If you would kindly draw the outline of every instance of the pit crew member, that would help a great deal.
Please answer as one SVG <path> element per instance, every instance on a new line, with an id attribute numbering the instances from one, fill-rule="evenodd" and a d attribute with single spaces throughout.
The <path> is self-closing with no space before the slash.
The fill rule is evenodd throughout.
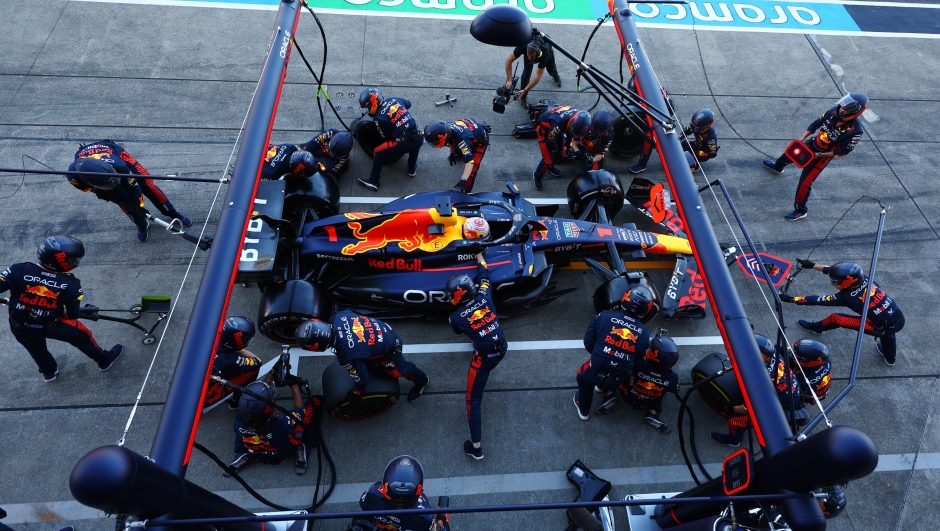
<path id="1" fill-rule="evenodd" d="M 520 101 L 523 107 L 527 107 L 527 97 L 530 92 L 540 81 L 546 69 L 554 81 L 557 87 L 562 87 L 561 80 L 558 72 L 552 47 L 539 36 L 534 36 L 526 46 L 516 46 L 505 61 L 506 89 L 512 88 L 513 64 L 519 57 L 523 57 L 523 70 L 520 80 L 522 88 L 516 92 L 516 96 Z M 533 67 L 537 65 L 535 77 L 531 78 Z"/>
<path id="2" fill-rule="evenodd" d="M 659 415 L 662 413 L 662 401 L 665 394 L 670 393 L 674 394 L 679 392 L 678 374 L 671 369 L 679 360 L 679 352 L 674 340 L 664 335 L 657 335 L 651 339 L 650 346 L 644 356 L 636 356 L 630 378 L 619 386 L 619 393 L 626 402 L 645 412 L 645 423 L 665 435 L 671 431 L 668 425 L 662 421 Z M 604 414 L 616 403 L 617 395 L 612 391 L 606 400 L 594 411 L 598 414 Z"/>
<path id="3" fill-rule="evenodd" d="M 861 138 L 863 131 L 857 120 L 868 107 L 868 98 L 864 93 L 856 92 L 847 95 L 840 99 L 835 106 L 824 113 L 807 127 L 806 131 L 801 135 L 800 140 L 804 141 L 818 130 L 820 132 L 805 142 L 815 157 L 802 171 L 794 200 L 794 210 L 784 217 L 792 222 L 803 218 L 808 214 L 807 202 L 810 196 L 812 185 L 821 172 L 833 159 L 845 156 L 853 150 Z M 778 173 L 782 171 L 792 161 L 784 154 L 775 160 L 766 158 L 763 162 L 764 166 Z"/>
<path id="4" fill-rule="evenodd" d="M 324 351 L 328 348 L 333 348 L 339 362 L 348 372 L 354 383 L 348 399 L 360 401 L 369 381 L 368 363 L 374 363 L 390 376 L 397 378 L 404 378 L 415 383 L 407 396 L 409 403 L 419 399 L 429 382 L 427 375 L 414 364 L 405 359 L 402 353 L 402 342 L 400 336 L 387 324 L 380 320 L 360 315 L 348 309 L 334 314 L 329 322 L 313 319 L 304 321 L 296 330 L 296 341 L 301 348 L 312 351 Z"/>
<path id="5" fill-rule="evenodd" d="M 713 127 L 715 120 L 714 112 L 707 108 L 703 108 L 693 114 L 690 124 L 685 128 L 680 137 L 680 142 L 684 151 L 694 154 L 694 157 L 690 159 L 690 168 L 693 172 L 699 169 L 699 163 L 716 158 L 719 148 L 717 135 Z M 656 149 L 652 139 L 644 140 L 643 150 L 636 165 L 628 168 L 629 173 L 637 174 L 645 171 L 652 152 Z"/>
<path id="6" fill-rule="evenodd" d="M 454 187 L 454 191 L 462 193 L 471 193 L 483 157 L 489 144 L 489 138 L 486 124 L 470 119 L 459 119 L 452 122 L 436 121 L 427 125 L 424 130 L 424 137 L 428 144 L 436 148 L 442 148 L 446 146 L 450 148 L 448 159 L 451 166 L 456 165 L 461 162 L 465 165 L 460 179 Z"/>
<path id="7" fill-rule="evenodd" d="M 831 266 L 816 264 L 807 260 L 797 260 L 806 268 L 811 268 L 828 275 L 833 286 L 840 291 L 836 293 L 824 296 L 793 296 L 781 293 L 781 300 L 799 305 L 846 306 L 858 315 L 853 315 L 834 313 L 817 322 L 802 320 L 797 321 L 800 327 L 815 334 L 839 328 L 858 329 L 860 325 L 866 288 L 870 286 L 869 280 L 859 265 L 851 262 L 840 262 Z M 901 331 L 906 323 L 903 313 L 895 302 L 877 283 L 873 283 L 865 327 L 865 333 L 875 337 L 877 349 L 889 366 L 895 364 L 897 343 L 896 333 Z"/>
<path id="8" fill-rule="evenodd" d="M 584 171 L 603 169 L 605 157 L 614 138 L 614 134 L 612 129 L 613 119 L 611 112 L 603 109 L 598 111 L 593 115 L 589 132 L 580 138 L 572 140 L 569 148 L 573 158 L 580 158 L 584 163 Z"/>
<path id="9" fill-rule="evenodd" d="M 242 316 L 231 316 L 224 321 L 217 350 L 214 357 L 212 373 L 236 385 L 244 386 L 257 378 L 262 362 L 258 356 L 246 349 L 257 330 L 252 320 Z M 232 397 L 227 401 L 230 410 L 238 410 L 241 391 L 217 381 L 212 380 L 206 394 L 203 407 L 208 407 L 217 403 L 232 392 Z"/>
<path id="10" fill-rule="evenodd" d="M 425 509 L 432 508 L 423 489 L 423 468 L 413 456 L 403 455 L 394 458 L 386 467 L 382 481 L 374 483 L 360 498 L 360 506 L 363 511 L 371 511 L 413 509 Z M 449 515 L 445 513 L 434 514 L 358 517 L 353 519 L 350 531 L 371 531 L 375 530 L 404 531 L 440 531 L 449 530 Z"/>
<path id="11" fill-rule="evenodd" d="M 466 396 L 467 415 L 470 432 L 470 439 L 465 441 L 463 447 L 465 453 L 477 461 L 484 458 L 482 447 L 482 405 L 483 393 L 491 371 L 501 362 L 507 350 L 507 344 L 497 314 L 486 264 L 481 252 L 477 257 L 476 283 L 468 274 L 457 275 L 448 280 L 445 290 L 446 296 L 457 309 L 448 317 L 455 334 L 466 334 L 475 348 L 468 372 Z M 483 238 L 489 235 L 479 235 Z"/>
<path id="12" fill-rule="evenodd" d="M 320 169 L 313 154 L 298 145 L 290 144 L 269 144 L 266 150 L 261 171 L 261 179 L 270 180 L 277 180 L 283 177 L 294 177 L 305 178 L 311 176 Z"/>
<path id="13" fill-rule="evenodd" d="M 793 344 L 793 353 L 807 380 L 800 380 L 801 393 L 804 403 L 814 404 L 813 393 L 821 400 L 826 399 L 831 383 L 831 363 L 828 348 L 819 341 L 804 338 L 797 341 Z"/>
<path id="14" fill-rule="evenodd" d="M 55 381 L 58 370 L 56 361 L 47 348 L 46 339 L 52 339 L 68 343 L 93 360 L 101 371 L 107 371 L 123 352 L 123 345 L 117 344 L 108 351 L 101 350 L 89 329 L 77 321 L 83 293 L 79 279 L 69 272 L 77 267 L 85 252 L 83 244 L 78 238 L 65 235 L 47 237 L 40 245 L 37 254 L 37 263 L 17 263 L 0 272 L 0 293 L 10 290 L 10 300 L 8 305 L 10 329 L 15 339 L 26 348 L 35 362 L 45 382 Z"/>
<path id="15" fill-rule="evenodd" d="M 639 319 L 648 313 L 653 303 L 653 294 L 645 286 L 634 286 L 624 294 L 620 303 L 615 309 L 603 311 L 592 320 L 584 337 L 584 347 L 592 356 L 580 366 L 577 372 L 578 389 L 572 397 L 580 420 L 588 421 L 595 388 L 605 391 L 612 391 L 628 380 L 637 353 L 645 353 L 650 345 L 650 335 L 648 330 Z"/>
<path id="16" fill-rule="evenodd" d="M 359 101 L 360 106 L 373 119 L 384 142 L 375 148 L 373 156 L 373 167 L 368 181 L 359 177 L 359 182 L 373 191 L 378 191 L 380 175 L 386 159 L 408 153 L 407 169 L 409 177 L 415 177 L 416 173 L 418 154 L 424 139 L 408 109 L 411 109 L 411 102 L 403 98 L 385 98 L 377 88 L 368 88 L 360 94 Z"/>
<path id="17" fill-rule="evenodd" d="M 555 167 L 556 163 L 561 161 L 567 143 L 581 138 L 589 133 L 592 121 L 590 113 L 586 111 L 581 111 L 568 106 L 555 106 L 540 115 L 540 120 L 536 127 L 536 133 L 542 157 L 533 175 L 537 191 L 543 190 L 542 178 L 546 172 L 556 177 L 561 176 L 561 171 Z"/>
<path id="18" fill-rule="evenodd" d="M 235 458 L 228 466 L 236 471 L 253 462 L 276 465 L 292 454 L 296 455 L 294 471 L 299 476 L 306 472 L 309 449 L 316 445 L 317 436 L 315 418 L 320 412 L 322 401 L 321 396 L 313 396 L 305 400 L 300 390 L 301 379 L 288 375 L 288 381 L 280 383 L 291 388 L 294 409 L 276 412 L 274 397 L 275 384 L 272 374 L 268 375 L 247 385 L 239 401 L 239 411 L 234 422 L 235 442 L 234 446 Z"/>
<path id="19" fill-rule="evenodd" d="M 316 160 L 318 171 L 336 181 L 348 170 L 349 155 L 353 145 L 353 139 L 350 133 L 331 128 L 316 136 L 306 143 L 297 146 L 301 149 L 312 153 Z"/>

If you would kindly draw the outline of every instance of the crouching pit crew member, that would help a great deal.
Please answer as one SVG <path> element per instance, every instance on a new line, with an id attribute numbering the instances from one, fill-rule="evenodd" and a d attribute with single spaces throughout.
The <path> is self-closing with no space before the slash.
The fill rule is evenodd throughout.
<path id="1" fill-rule="evenodd" d="M 605 157 L 614 138 L 612 127 L 613 121 L 612 113 L 603 109 L 598 111 L 593 115 L 589 132 L 580 138 L 572 141 L 569 148 L 574 158 L 582 158 L 585 171 L 595 170 L 603 168 Z"/>
<path id="2" fill-rule="evenodd" d="M 252 320 L 242 316 L 231 316 L 224 321 L 219 341 L 219 345 L 214 357 L 212 374 L 240 386 L 246 385 L 257 378 L 262 362 L 260 358 L 246 349 L 256 332 L 256 328 Z M 232 392 L 232 396 L 228 401 L 229 410 L 238 410 L 241 391 L 217 381 L 212 380 L 206 394 L 203 407 L 209 407 L 219 402 Z"/>
<path id="3" fill-rule="evenodd" d="M 283 177 L 289 178 L 294 177 L 304 178 L 309 177 L 318 171 L 318 164 L 313 154 L 305 150 L 301 146 L 290 144 L 282 144 L 276 145 L 272 144 L 267 146 L 261 171 L 261 179 L 272 180 L 277 180 Z"/>
<path id="4" fill-rule="evenodd" d="M 800 390 L 804 403 L 815 404 L 813 394 L 821 401 L 827 397 L 831 382 L 831 363 L 828 348 L 820 342 L 812 339 L 800 339 L 793 344 L 793 353 L 807 380 L 800 380 Z"/>
<path id="5" fill-rule="evenodd" d="M 590 113 L 586 111 L 581 111 L 568 106 L 556 106 L 541 114 L 539 122 L 536 127 L 537 138 L 542 157 L 533 175 L 537 191 L 543 190 L 542 178 L 546 171 L 557 178 L 562 175 L 561 171 L 554 166 L 562 160 L 567 143 L 572 142 L 581 138 L 589 133 L 592 121 Z"/>
<path id="6" fill-rule="evenodd" d="M 804 141 L 819 129 L 818 133 L 805 144 L 813 152 L 813 159 L 802 171 L 795 196 L 793 212 L 785 215 L 785 219 L 793 221 L 805 218 L 808 212 L 807 203 L 810 196 L 813 183 L 825 167 L 835 158 L 843 157 L 851 152 L 861 138 L 863 130 L 856 119 L 863 114 L 868 106 L 868 97 L 862 93 L 851 93 L 839 100 L 835 106 L 824 113 L 816 120 L 809 125 L 799 140 Z M 766 158 L 763 162 L 764 166 L 778 173 L 782 172 L 785 166 L 793 162 L 784 154 L 775 160 Z"/>
<path id="7" fill-rule="evenodd" d="M 668 393 L 674 394 L 679 392 L 678 375 L 672 368 L 680 358 L 677 346 L 669 336 L 657 335 L 650 340 L 650 346 L 644 356 L 636 356 L 630 378 L 619 386 L 619 392 L 626 402 L 645 413 L 645 423 L 663 434 L 668 434 L 672 430 L 661 419 L 663 396 Z M 617 397 L 612 391 L 594 413 L 604 414 L 616 403 Z"/>
<path id="8" fill-rule="evenodd" d="M 690 163 L 690 168 L 693 172 L 699 169 L 699 163 L 716 158 L 719 148 L 717 135 L 713 127 L 715 120 L 714 112 L 706 107 L 694 113 L 690 123 L 681 134 L 680 140 L 683 150 L 689 153 L 694 153 L 695 157 L 691 159 L 690 155 L 686 155 Z M 656 148 L 651 137 L 645 140 L 642 152 L 636 165 L 628 168 L 629 173 L 638 174 L 645 170 L 652 153 Z"/>
<path id="9" fill-rule="evenodd" d="M 234 448 L 235 458 L 228 466 L 237 472 L 252 461 L 267 464 L 277 464 L 290 455 L 296 455 L 294 471 L 299 476 L 306 472 L 309 449 L 317 444 L 317 426 L 314 422 L 322 404 L 322 397 L 315 396 L 305 399 L 299 387 L 307 383 L 296 376 L 288 374 L 287 382 L 277 382 L 277 386 L 290 386 L 294 408 L 287 410 L 277 405 L 274 400 L 275 383 L 273 374 L 268 374 L 263 379 L 252 382 L 245 387 L 239 402 L 239 411 L 234 422 L 235 442 Z"/>
<path id="10" fill-rule="evenodd" d="M 446 146 L 450 148 L 448 159 L 451 166 L 463 161 L 464 169 L 460 179 L 452 190 L 463 193 L 471 193 L 483 157 L 489 144 L 488 125 L 469 119 L 459 119 L 453 122 L 436 121 L 429 124 L 424 131 L 424 138 L 432 147 L 441 148 Z"/>
<path id="11" fill-rule="evenodd" d="M 793 296 L 785 294 L 780 295 L 782 301 L 794 303 L 798 305 L 846 306 L 858 315 L 853 315 L 834 313 L 817 322 L 798 320 L 799 327 L 816 334 L 840 328 L 858 329 L 861 325 L 866 288 L 870 286 L 869 280 L 859 265 L 851 262 L 840 262 L 831 266 L 826 266 L 806 260 L 797 260 L 803 267 L 814 269 L 828 275 L 833 286 L 839 290 L 837 293 L 824 296 Z M 896 362 L 896 333 L 901 331 L 905 324 L 904 315 L 898 306 L 877 283 L 871 283 L 871 294 L 865 327 L 865 333 L 876 338 L 878 351 L 889 366 Z"/>
<path id="12" fill-rule="evenodd" d="M 650 334 L 639 318 L 647 313 L 653 303 L 653 295 L 645 286 L 634 286 L 625 293 L 618 308 L 601 312 L 591 322 L 584 337 L 584 347 L 591 354 L 590 358 L 580 366 L 577 372 L 578 390 L 572 395 L 578 417 L 585 422 L 589 419 L 595 388 L 605 391 L 612 391 L 628 380 L 637 352 L 645 353 L 650 344 Z"/>
<path id="13" fill-rule="evenodd" d="M 359 503 L 362 511 L 400 510 L 405 509 L 425 509 L 432 508 L 423 489 L 423 468 L 413 456 L 403 455 L 395 458 L 387 465 L 382 481 L 373 484 L 362 496 Z M 395 531 L 442 531 L 449 530 L 449 513 L 391 516 L 378 516 L 354 518 L 349 531 L 372 531 L 377 529 Z"/>
<path id="14" fill-rule="evenodd" d="M 446 285 L 445 293 L 451 303 L 459 308 L 448 317 L 455 334 L 465 334 L 470 340 L 474 348 L 467 379 L 466 402 L 467 415 L 470 432 L 470 439 L 464 442 L 463 449 L 471 457 L 476 460 L 483 459 L 482 440 L 482 405 L 483 393 L 491 371 L 501 362 L 507 350 L 507 344 L 497 314 L 486 264 L 481 252 L 477 257 L 477 268 L 476 283 L 469 275 L 463 274 L 452 277 Z M 486 225 L 486 234 L 471 235 L 483 239 L 489 236 L 489 227 Z M 481 218 L 470 218 L 472 220 L 486 221 Z M 468 230 L 465 226 L 465 237 Z"/>
<path id="15" fill-rule="evenodd" d="M 345 310 L 334 314 L 329 323 L 314 319 L 305 321 L 296 329 L 296 341 L 301 348 L 311 351 L 324 351 L 328 348 L 333 348 L 339 362 L 348 372 L 354 383 L 353 388 L 347 397 L 351 401 L 360 401 L 369 381 L 368 363 L 375 363 L 387 374 L 395 378 L 404 378 L 415 383 L 406 397 L 410 403 L 419 399 L 429 382 L 427 375 L 414 364 L 405 359 L 402 353 L 402 342 L 400 336 L 387 324 L 380 320 L 360 315 L 350 310 Z"/>
<path id="16" fill-rule="evenodd" d="M 410 114 L 411 102 L 403 98 L 385 98 L 377 88 L 368 88 L 361 93 L 359 99 L 360 106 L 373 119 L 384 142 L 375 148 L 373 156 L 373 167 L 368 180 L 358 179 L 360 183 L 373 191 L 378 191 L 380 175 L 386 159 L 408 153 L 407 167 L 409 177 L 416 177 L 418 153 L 424 141 L 424 137 L 418 129 L 415 120 Z"/>
<path id="17" fill-rule="evenodd" d="M 127 175 L 139 175 L 140 179 L 127 179 L 132 184 L 137 183 L 140 190 L 162 214 L 170 218 L 179 220 L 183 227 L 188 227 L 193 223 L 190 219 L 177 211 L 161 189 L 149 178 L 150 172 L 125 150 L 119 145 L 108 140 L 105 140 L 82 146 L 75 154 L 75 171 L 97 171 L 78 169 L 79 159 L 93 159 L 109 164 L 117 173 Z M 82 177 L 74 182 L 69 179 L 73 185 L 87 192 L 87 183 L 82 184 Z M 141 207 L 145 206 L 141 200 Z"/>
<path id="18" fill-rule="evenodd" d="M 64 234 L 46 238 L 39 247 L 37 254 L 38 264 L 29 262 L 14 264 L 0 273 L 0 293 L 10 290 L 9 319 L 11 331 L 15 339 L 27 349 L 46 382 L 54 381 L 58 372 L 56 360 L 48 350 L 46 340 L 51 339 L 69 343 L 94 361 L 101 371 L 107 371 L 124 351 L 120 343 L 107 352 L 100 348 L 89 330 L 77 320 L 83 295 L 80 281 L 69 272 L 77 267 L 85 252 L 83 244 L 79 239 Z"/>
<path id="19" fill-rule="evenodd" d="M 314 155 L 318 171 L 336 181 L 348 170 L 349 155 L 353 145 L 353 139 L 350 133 L 331 128 L 316 136 L 306 143 L 298 146 L 301 150 L 307 151 Z"/>

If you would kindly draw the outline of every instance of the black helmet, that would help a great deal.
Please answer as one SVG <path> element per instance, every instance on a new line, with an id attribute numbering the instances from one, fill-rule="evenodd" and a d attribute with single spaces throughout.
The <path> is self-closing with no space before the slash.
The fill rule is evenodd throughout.
<path id="1" fill-rule="evenodd" d="M 589 133 L 592 122 L 592 117 L 588 111 L 576 111 L 568 121 L 567 132 L 573 138 L 580 138 L 587 135 Z"/>
<path id="2" fill-rule="evenodd" d="M 348 156 L 353 146 L 353 140 L 351 135 L 347 132 L 340 132 L 335 134 L 334 134 L 329 143 L 328 151 L 331 156 L 341 158 Z"/>
<path id="3" fill-rule="evenodd" d="M 804 367 L 812 367 L 823 364 L 829 357 L 829 352 L 827 347 L 819 341 L 811 339 L 800 339 L 793 344 L 793 351 L 800 365 Z"/>
<path id="4" fill-rule="evenodd" d="M 425 140 L 432 146 L 436 148 L 441 148 L 446 145 L 451 129 L 446 122 L 438 120 L 430 123 L 425 127 L 424 132 Z"/>
<path id="5" fill-rule="evenodd" d="M 94 173 L 100 173 L 100 176 L 81 176 L 80 178 L 90 185 L 98 189 L 105 190 L 111 190 L 117 187 L 121 183 L 121 178 L 110 163 L 98 159 L 88 158 L 82 158 L 76 160 L 74 164 L 74 171 Z"/>
<path id="6" fill-rule="evenodd" d="M 384 472 L 383 483 L 386 497 L 395 505 L 401 508 L 411 508 L 416 504 L 423 491 L 423 468 L 413 456 L 403 455 L 395 458 L 388 464 Z"/>
<path id="7" fill-rule="evenodd" d="M 248 318 L 241 316 L 233 316 L 225 319 L 219 341 L 222 346 L 231 351 L 239 351 L 245 349 L 255 335 L 256 331 L 255 324 Z"/>
<path id="8" fill-rule="evenodd" d="M 377 111 L 379 106 L 383 103 L 384 99 L 380 91 L 376 88 L 367 88 L 359 95 L 359 104 L 361 108 L 365 109 L 370 116 L 374 116 Z"/>
<path id="9" fill-rule="evenodd" d="M 635 318 L 640 319 L 648 314 L 652 307 L 654 301 L 654 297 L 651 291 L 646 287 L 642 285 L 636 285 L 627 290 L 622 297 L 619 305 L 622 311 Z"/>
<path id="10" fill-rule="evenodd" d="M 847 498 L 843 489 L 839 486 L 831 486 L 820 490 L 827 494 L 827 498 L 819 502 L 822 511 L 826 519 L 831 519 L 840 515 L 844 510 L 847 504 Z"/>
<path id="11" fill-rule="evenodd" d="M 776 349 L 774 343 L 766 336 L 759 334 L 754 334 L 755 339 L 759 350 L 764 359 L 765 362 L 770 360 L 775 355 Z"/>
<path id="12" fill-rule="evenodd" d="M 862 283 L 863 279 L 863 269 L 857 264 L 849 262 L 839 262 L 829 267 L 829 275 L 831 284 L 838 289 L 843 289 L 852 288 Z"/>
<path id="13" fill-rule="evenodd" d="M 445 288 L 445 293 L 451 304 L 457 305 L 471 300 L 475 297 L 477 289 L 472 278 L 465 274 L 453 276 L 449 279 Z"/>
<path id="14" fill-rule="evenodd" d="M 713 126 L 715 119 L 715 115 L 713 111 L 707 108 L 703 108 L 695 113 L 694 114 L 691 120 L 691 124 L 692 130 L 696 133 L 703 133 Z"/>
<path id="15" fill-rule="evenodd" d="M 605 109 L 599 110 L 593 115 L 591 125 L 591 132 L 594 134 L 599 134 L 607 132 L 613 124 L 613 118 L 611 112 Z"/>
<path id="16" fill-rule="evenodd" d="M 275 409 L 272 405 L 274 398 L 274 393 L 273 386 L 264 380 L 257 380 L 247 385 L 246 389 L 263 398 L 263 400 L 255 397 L 248 393 L 242 393 L 239 403 L 239 412 L 245 421 L 253 422 L 266 420 Z"/>
<path id="17" fill-rule="evenodd" d="M 66 272 L 78 267 L 80 260 L 85 254 L 85 250 L 82 241 L 77 238 L 66 235 L 57 235 L 46 238 L 40 245 L 37 252 L 37 256 L 39 264 L 46 269 L 56 272 Z"/>
<path id="18" fill-rule="evenodd" d="M 656 368 L 663 370 L 671 369 L 677 362 L 679 357 L 678 348 L 674 340 L 667 336 L 657 335 L 651 340 L 649 348 L 646 354 L 646 360 Z"/>
<path id="19" fill-rule="evenodd" d="M 298 150 L 291 155 L 290 164 L 291 175 L 303 177 L 307 177 L 311 176 L 317 172 L 317 164 L 314 156 L 310 153 L 304 150 Z"/>
<path id="20" fill-rule="evenodd" d="M 868 97 L 863 93 L 856 92 L 846 95 L 837 102 L 839 118 L 843 120 L 853 120 L 862 114 L 868 108 Z"/>
<path id="21" fill-rule="evenodd" d="M 295 336 L 298 346 L 305 350 L 322 352 L 326 350 L 330 345 L 332 337 L 332 327 L 330 323 L 318 319 L 304 320 L 296 329 Z"/>

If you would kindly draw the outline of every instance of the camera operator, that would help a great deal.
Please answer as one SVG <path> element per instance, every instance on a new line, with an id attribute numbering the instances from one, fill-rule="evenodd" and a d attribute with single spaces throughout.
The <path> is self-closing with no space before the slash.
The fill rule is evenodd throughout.
<path id="1" fill-rule="evenodd" d="M 255 461 L 265 464 L 278 464 L 292 453 L 297 454 L 294 470 L 297 475 L 303 475 L 307 470 L 308 445 L 316 445 L 316 426 L 313 422 L 322 403 L 322 396 L 312 396 L 305 400 L 299 385 L 306 385 L 305 381 L 288 373 L 286 381 L 274 381 L 274 370 L 262 379 L 252 382 L 246 387 L 239 402 L 239 411 L 234 423 L 235 441 L 235 459 L 228 465 L 236 471 Z M 292 393 L 294 409 L 275 412 L 276 406 L 274 399 L 274 386 L 289 386 Z"/>
<path id="2" fill-rule="evenodd" d="M 521 77 L 522 88 L 516 92 L 515 96 L 519 99 L 523 107 L 527 106 L 527 97 L 529 93 L 540 81 L 546 69 L 554 81 L 557 87 L 561 87 L 561 79 L 558 74 L 553 51 L 550 45 L 544 42 L 540 36 L 534 35 L 527 45 L 515 47 L 506 60 L 505 65 L 507 80 L 505 86 L 509 90 L 513 85 L 512 65 L 519 57 L 523 56 L 523 71 Z M 534 64 L 537 65 L 535 77 L 530 81 Z"/>

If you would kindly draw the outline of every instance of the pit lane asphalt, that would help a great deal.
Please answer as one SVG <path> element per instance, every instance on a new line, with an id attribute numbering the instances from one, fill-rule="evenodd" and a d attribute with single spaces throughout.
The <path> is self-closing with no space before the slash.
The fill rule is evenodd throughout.
<path id="1" fill-rule="evenodd" d="M 673 94 L 682 120 L 704 105 L 719 111 L 720 158 L 706 164 L 708 179 L 723 178 L 760 249 L 786 258 L 805 257 L 860 195 L 877 196 L 890 206 L 877 278 L 904 310 L 909 323 L 899 337 L 899 363 L 886 368 L 869 339 L 863 345 L 858 386 L 832 415 L 835 423 L 857 426 L 873 438 L 881 454 L 915 456 L 940 452 L 940 422 L 936 421 L 940 364 L 933 352 L 940 204 L 934 177 L 940 161 L 932 117 L 940 110 L 940 43 L 934 40 L 818 36 L 819 55 L 808 36 L 643 29 L 644 45 L 663 85 Z M 257 79 L 272 25 L 273 12 L 76 2 L 5 0 L 0 6 L 0 164 L 19 166 L 25 153 L 56 168 L 66 168 L 78 143 L 108 137 L 120 142 L 152 172 L 221 176 Z M 473 462 L 460 451 L 467 429 L 463 414 L 466 354 L 412 354 L 433 380 L 426 396 L 414 404 L 402 403 L 380 417 L 352 423 L 328 420 L 323 428 L 343 485 L 377 481 L 388 459 L 404 452 L 419 457 L 429 478 L 461 478 L 564 471 L 576 458 L 595 470 L 682 465 L 676 435 L 663 436 L 643 425 L 640 415 L 622 406 L 607 416 L 579 422 L 570 404 L 576 368 L 588 355 L 576 349 L 512 352 L 491 376 L 484 405 L 484 461 Z M 491 122 L 496 136 L 485 158 L 476 189 L 502 190 L 505 180 L 516 180 L 526 197 L 561 197 L 575 167 L 536 193 L 529 178 L 539 155 L 534 140 L 514 140 L 507 132 L 526 118 L 517 104 L 498 116 L 489 109 L 494 87 L 501 83 L 505 50 L 480 45 L 469 36 L 465 21 L 321 15 L 331 45 L 326 80 L 346 122 L 358 116 L 355 97 L 365 85 L 412 100 L 418 123 L 467 116 Z M 154 351 L 133 328 L 101 322 L 88 324 L 102 344 L 125 343 L 128 353 L 106 374 L 75 350 L 53 342 L 61 373 L 55 383 L 43 384 L 32 361 L 4 327 L 0 327 L 0 359 L 6 376 L 0 383 L 0 505 L 72 500 L 66 483 L 73 464 L 89 450 L 118 441 Z M 47 234 L 67 232 L 83 238 L 89 251 L 79 271 L 89 302 L 104 307 L 131 307 L 142 294 L 176 294 L 193 250 L 187 243 L 155 230 L 146 244 L 136 244 L 132 225 L 116 208 L 79 193 L 60 178 L 3 176 L 0 180 L 0 265 L 33 259 L 36 244 Z M 760 167 L 761 151 L 775 155 L 840 95 L 837 83 L 868 93 L 878 119 L 853 154 L 830 165 L 817 182 L 808 219 L 785 223 L 798 173 L 790 167 L 781 177 Z M 940 471 L 900 466 L 850 484 L 846 515 L 830 522 L 829 529 L 932 529 L 939 513 Z M 504 322 L 510 341 L 579 339 L 591 317 L 590 296 L 598 282 L 584 270 L 558 273 L 559 286 L 580 289 L 548 306 Z M 147 455 L 205 259 L 198 254 L 126 442 L 129 448 Z M 319 129 L 312 78 L 295 55 L 283 93 L 272 142 L 302 142 Z M 827 263 L 850 258 L 868 267 L 879 209 L 873 202 L 861 201 L 810 257 Z M 418 177 L 409 180 L 401 162 L 384 170 L 380 196 L 452 187 L 459 171 L 448 166 L 443 152 L 424 147 Z M 455 528 L 564 528 L 564 515 L 555 512 L 455 516 Z M 485 494 L 454 495 L 451 505 L 567 501 L 576 490 L 546 490 L 534 483 L 528 491 L 494 487 Z M 167 182 L 160 185 L 181 211 L 213 229 L 218 212 L 208 212 L 216 186 Z M 231 413 L 217 409 L 204 416 L 197 439 L 226 459 L 231 447 Z M 258 489 L 309 487 L 316 476 L 295 477 L 288 464 L 247 469 L 245 478 Z M 113 520 L 56 521 L 56 512 L 40 504 L 28 523 L 12 524 L 15 529 L 111 529 Z M 725 424 L 695 399 L 698 445 L 705 462 L 717 463 L 729 452 L 704 438 Z M 546 78 L 532 95 L 588 108 L 597 95 L 574 93 L 573 66 L 558 62 L 566 85 L 559 91 Z M 773 320 L 755 286 L 736 273 L 739 293 L 757 331 L 772 334 Z M 408 343 L 462 342 L 440 323 L 404 322 L 394 324 Z M 836 393 L 847 379 L 854 334 L 838 330 L 821 337 L 834 353 Z M 589 60 L 615 76 L 618 66 L 616 33 L 608 26 L 597 33 Z M 198 453 L 186 477 L 215 492 L 238 489 Z M 613 495 L 683 490 L 693 482 L 666 474 L 646 484 L 616 485 Z M 370 162 L 356 149 L 351 170 L 340 184 L 345 197 L 370 195 L 354 179 L 368 174 Z M 580 51 L 590 30 L 584 26 L 551 25 L 548 33 L 574 52 Z M 675 336 L 716 336 L 710 312 L 705 321 L 662 324 Z M 314 23 L 304 14 L 297 39 L 315 66 L 321 50 Z M 259 294 L 255 288 L 235 288 L 230 313 L 255 316 Z M 804 337 L 795 319 L 823 317 L 826 310 L 786 307 L 789 339 Z M 803 273 L 792 292 L 824 294 L 830 285 L 819 274 Z M 684 347 L 677 370 L 686 383 L 691 366 L 715 347 Z M 705 201 L 719 239 L 734 240 L 714 202 Z M 299 371 L 317 388 L 325 359 L 305 360 Z M 250 347 L 267 360 L 277 354 L 277 345 L 259 336 Z M 643 177 L 662 181 L 661 165 L 654 159 Z M 454 109 L 433 106 L 447 92 L 459 99 Z M 628 183 L 627 161 L 613 159 L 611 166 Z M 674 425 L 678 405 L 667 400 L 665 419 Z M 344 529 L 345 522 L 318 524 L 318 529 Z M 328 510 L 352 509 L 352 503 L 330 504 Z M 661 287 L 667 272 L 650 271 Z M 834 68 L 819 60 L 829 54 Z"/>

